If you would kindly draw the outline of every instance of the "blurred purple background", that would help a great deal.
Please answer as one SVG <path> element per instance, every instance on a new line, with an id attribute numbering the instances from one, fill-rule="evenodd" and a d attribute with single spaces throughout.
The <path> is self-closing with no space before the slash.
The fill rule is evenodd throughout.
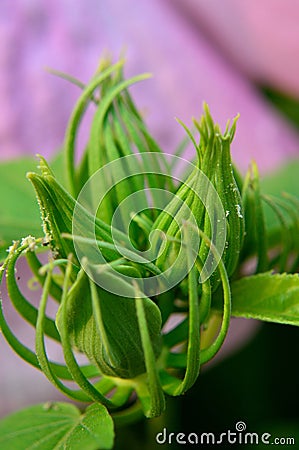
<path id="1" fill-rule="evenodd" d="M 0 138 L 1 158 L 11 158 L 19 155 L 40 153 L 46 156 L 53 154 L 62 144 L 68 118 L 79 92 L 77 88 L 45 71 L 45 66 L 62 71 L 86 81 L 92 76 L 104 51 L 109 51 L 116 60 L 125 47 L 127 63 L 125 72 L 128 76 L 150 71 L 155 77 L 133 87 L 132 92 L 152 132 L 166 152 L 172 152 L 184 133 L 174 118 L 178 117 L 190 125 L 192 116 L 200 116 L 203 100 L 209 104 L 213 116 L 223 127 L 228 118 L 241 114 L 233 147 L 233 157 L 244 172 L 251 159 L 255 158 L 263 172 L 275 167 L 288 158 L 299 156 L 299 134 L 265 99 L 254 85 L 258 82 L 271 86 L 294 97 L 299 97 L 299 3 L 295 0 L 253 0 L 249 1 L 227 0 L 145 0 L 137 2 L 133 0 L 54 0 L 50 2 L 35 0 L 0 0 Z M 0 338 L 0 415 L 31 402 L 57 398 L 57 394 L 39 374 L 17 358 Z M 249 323 L 243 320 L 230 334 L 248 332 Z"/>
<path id="2" fill-rule="evenodd" d="M 183 132 L 174 119 L 175 115 L 190 124 L 192 116 L 200 116 L 203 100 L 207 101 L 215 118 L 223 125 L 228 118 L 241 114 L 233 150 L 236 160 L 244 171 L 251 158 L 255 158 L 263 169 L 273 167 L 286 157 L 298 153 L 298 135 L 271 107 L 253 86 L 252 80 L 269 84 L 299 97 L 298 57 L 299 45 L 298 33 L 299 3 L 292 0 L 269 0 L 240 2 L 236 0 L 211 1 L 185 0 L 166 1 L 148 0 L 137 2 L 130 0 L 55 0 L 46 3 L 35 0 L 2 0 L 0 6 L 0 141 L 2 158 L 28 153 L 50 155 L 61 145 L 68 117 L 79 92 L 76 88 L 46 72 L 45 67 L 60 70 L 86 81 L 93 75 L 103 51 L 109 51 L 116 60 L 125 47 L 127 59 L 126 72 L 128 76 L 148 71 L 155 77 L 132 88 L 139 106 L 144 111 L 150 128 L 165 150 L 172 152 Z"/>

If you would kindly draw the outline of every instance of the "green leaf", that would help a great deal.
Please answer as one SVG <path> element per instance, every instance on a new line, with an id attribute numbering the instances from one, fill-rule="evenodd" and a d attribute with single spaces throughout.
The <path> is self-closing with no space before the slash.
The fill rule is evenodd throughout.
<path id="1" fill-rule="evenodd" d="M 65 187 L 67 183 L 66 178 L 67 175 L 65 169 L 65 160 L 64 162 L 65 157 L 63 149 L 58 151 L 50 161 L 49 165 L 55 176 L 60 183 Z M 80 179 L 79 175 L 78 178 Z"/>
<path id="2" fill-rule="evenodd" d="M 26 178 L 26 173 L 35 169 L 38 163 L 37 159 L 33 157 L 25 157 L 7 161 L 0 162 L 0 190 L 1 194 L 0 213 L 0 261 L 4 260 L 7 255 L 6 250 L 11 244 L 13 240 L 17 240 L 30 234 L 36 237 L 41 237 L 43 234 L 40 215 L 34 191 Z M 63 168 L 62 153 L 58 152 L 51 163 L 51 167 L 57 176 L 64 181 Z"/>
<path id="3" fill-rule="evenodd" d="M 297 197 L 298 197 L 298 185 L 299 163 L 299 159 L 294 159 L 285 164 L 274 171 L 262 177 L 260 181 L 261 191 L 263 194 L 281 197 L 282 193 L 286 192 Z M 275 214 L 272 210 L 268 208 L 264 208 L 265 217 L 266 225 L 267 229 L 271 230 L 278 227 L 277 220 Z"/>
<path id="4" fill-rule="evenodd" d="M 299 163 L 299 159 L 294 159 L 283 165 L 274 171 L 262 177 L 260 181 L 261 187 L 262 192 L 268 194 L 277 195 L 281 195 L 282 192 L 287 192 L 296 196 L 298 196 L 298 183 Z"/>
<path id="5" fill-rule="evenodd" d="M 36 160 L 33 158 L 23 158 L 10 161 L 5 161 L 0 164 L 0 190 L 1 194 L 0 213 L 0 261 L 7 256 L 6 250 L 13 240 L 17 240 L 30 234 L 36 237 L 42 236 L 42 232 L 40 216 L 34 192 L 32 188 L 26 179 L 25 175 L 28 170 L 33 169 L 36 165 Z"/>
<path id="6" fill-rule="evenodd" d="M 232 316 L 258 319 L 278 323 L 295 325 L 299 326 L 299 278 L 298 274 L 274 274 L 269 272 L 247 277 L 232 283 L 231 287 L 232 291 Z"/>
<path id="7" fill-rule="evenodd" d="M 111 449 L 113 445 L 114 432 L 112 419 L 103 405 L 97 404 L 93 404 L 86 409 L 85 413 L 81 415 L 80 411 L 72 404 L 58 402 L 52 403 L 48 403 L 32 406 L 12 414 L 0 421 L 0 448 L 3 450 L 71 450 L 88 450 Z"/>

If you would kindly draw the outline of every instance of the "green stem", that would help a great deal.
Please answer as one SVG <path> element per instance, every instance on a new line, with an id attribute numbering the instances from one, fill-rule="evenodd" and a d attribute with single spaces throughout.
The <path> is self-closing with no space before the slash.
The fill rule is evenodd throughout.
<path id="1" fill-rule="evenodd" d="M 144 355 L 145 359 L 146 373 L 148 381 L 148 386 L 150 398 L 145 412 L 147 417 L 155 417 L 160 415 L 165 408 L 165 400 L 163 392 L 157 371 L 156 364 L 156 360 L 150 337 L 143 302 L 143 298 L 136 298 L 135 302 L 138 321 Z M 136 285 L 136 291 L 138 295 L 138 288 Z"/>

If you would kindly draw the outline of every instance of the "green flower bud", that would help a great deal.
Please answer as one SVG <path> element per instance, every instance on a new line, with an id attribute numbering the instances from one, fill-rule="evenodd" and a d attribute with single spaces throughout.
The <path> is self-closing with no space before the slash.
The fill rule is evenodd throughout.
<path id="1" fill-rule="evenodd" d="M 206 104 L 205 109 L 206 117 L 201 119 L 201 123 L 196 125 L 201 135 L 199 147 L 202 161 L 201 168 L 208 176 L 217 191 L 225 212 L 226 222 L 226 241 L 224 251 L 222 257 L 229 277 L 233 275 L 240 257 L 240 253 L 243 244 L 245 227 L 242 201 L 240 192 L 235 177 L 231 159 L 230 148 L 231 143 L 235 134 L 237 117 L 230 128 L 228 123 L 224 135 L 222 135 L 218 125 L 214 125 Z M 217 157 L 213 162 L 209 163 L 209 155 L 212 151 Z M 217 272 L 214 277 L 215 287 L 219 282 Z M 204 259 L 208 249 L 203 248 L 202 256 Z M 209 229 L 209 224 L 207 223 L 207 229 Z M 206 217 L 206 223 L 208 218 Z"/>
<path id="2" fill-rule="evenodd" d="M 98 266 L 102 271 L 100 275 L 106 286 L 112 283 L 123 284 L 123 288 L 127 295 L 123 297 L 115 295 L 97 286 L 86 274 L 82 268 L 77 276 L 76 271 L 72 270 L 72 278 L 74 282 L 67 295 L 68 333 L 73 347 L 85 354 L 90 361 L 97 366 L 102 374 L 123 378 L 134 378 L 139 375 L 146 372 L 144 355 L 135 303 L 136 292 L 133 287 L 117 276 L 117 271 L 133 275 L 138 277 L 138 271 L 129 265 L 117 265 L 112 273 L 107 267 Z M 41 159 L 40 167 L 42 172 L 41 176 L 30 172 L 27 176 L 35 188 L 42 216 L 45 235 L 53 250 L 56 258 L 66 258 L 71 254 L 75 255 L 73 241 L 63 237 L 63 233 L 72 234 L 72 225 L 73 213 L 76 203 L 75 199 L 60 185 L 49 168 L 45 160 Z M 161 349 L 161 315 L 158 307 L 149 298 L 142 298 L 151 342 L 155 357 L 159 356 Z M 111 228 L 99 219 L 95 219 L 88 211 L 81 207 L 80 211 L 86 239 L 93 238 L 92 234 L 88 235 L 88 230 L 95 228 L 96 238 L 105 243 L 112 244 Z M 111 244 L 112 249 L 103 248 L 102 252 L 107 261 L 112 261 L 121 257 Z M 59 331 L 63 325 L 58 310 L 56 323 Z M 129 238 L 122 233 L 116 231 L 114 237 L 118 235 L 123 242 Z"/>
<path id="3" fill-rule="evenodd" d="M 65 141 L 66 169 L 70 193 L 59 183 L 43 158 L 40 162 L 41 174 L 31 173 L 27 175 L 35 190 L 40 208 L 45 237 L 53 252 L 49 262 L 42 266 L 37 253 L 43 250 L 42 239 L 35 240 L 31 236 L 14 243 L 0 272 L 0 284 L 6 269 L 8 292 L 18 313 L 36 328 L 35 352 L 17 340 L 6 322 L 0 306 L 0 323 L 4 336 L 21 357 L 42 371 L 55 386 L 73 399 L 86 402 L 101 402 L 111 409 L 131 407 L 132 392 L 136 394 L 137 401 L 128 412 L 128 417 L 141 409 L 148 418 L 161 415 L 165 405 L 164 393 L 180 395 L 190 388 L 197 379 L 201 365 L 213 357 L 222 344 L 227 332 L 231 310 L 231 300 L 228 278 L 235 270 L 242 244 L 244 224 L 240 195 L 235 181 L 230 158 L 230 144 L 235 131 L 235 123 L 222 134 L 212 120 L 207 107 L 200 123 L 195 124 L 201 135 L 199 145 L 187 129 L 197 152 L 197 164 L 177 191 L 170 179 L 173 167 L 162 155 L 157 145 L 148 132 L 127 91 L 127 87 L 145 76 L 123 81 L 120 62 L 113 66 L 107 63 L 83 90 L 69 123 Z M 201 346 L 201 328 L 210 313 L 212 288 L 216 289 L 221 279 L 224 304 L 222 325 L 214 342 L 206 348 Z M 18 288 L 15 272 L 16 261 L 24 252 L 35 277 L 43 288 L 38 309 L 26 299 Z M 75 167 L 75 142 L 79 126 L 90 100 L 96 104 L 90 137 L 80 165 Z M 64 360 L 62 364 L 50 360 L 47 354 L 45 336 L 62 345 Z M 164 326 L 176 311 L 176 297 L 189 309 L 183 321 L 170 330 Z M 107 166 L 117 168 L 108 171 L 87 190 L 92 197 L 85 202 L 78 194 L 98 170 Z M 47 316 L 47 303 L 56 300 L 56 320 Z M 173 197 L 164 209 L 165 203 L 157 201 L 166 189 Z M 80 365 L 75 355 L 77 351 L 85 355 L 90 363 Z M 63 380 L 76 382 L 77 387 L 73 390 Z M 101 190 L 106 194 L 99 205 L 97 196 Z M 124 156 L 135 156 L 131 167 Z M 118 211 L 120 218 L 116 225 L 112 220 Z M 214 273 L 211 282 L 204 269 Z M 198 273 L 203 276 L 199 288 Z M 115 160 L 121 161 L 116 166 L 112 164 Z M 59 276 L 54 269 L 61 269 Z M 151 201 L 147 195 L 151 189 Z"/>
<path id="4" fill-rule="evenodd" d="M 218 126 L 213 123 L 208 107 L 204 105 L 205 113 L 202 117 L 200 123 L 193 121 L 200 134 L 200 141 L 198 145 L 190 131 L 185 127 L 197 151 L 197 165 L 184 184 L 179 188 L 176 195 L 164 210 L 159 215 L 153 226 L 153 230 L 161 230 L 169 239 L 163 249 L 157 238 L 155 242 L 157 258 L 156 265 L 162 269 L 168 268 L 178 258 L 179 260 L 178 266 L 186 264 L 186 259 L 183 254 L 178 256 L 178 242 L 182 240 L 181 227 L 184 221 L 196 220 L 196 226 L 200 229 L 217 245 L 217 239 L 226 232 L 225 246 L 222 250 L 222 257 L 229 276 L 233 274 L 237 264 L 243 241 L 244 231 L 244 220 L 240 193 L 234 176 L 230 153 L 230 144 L 234 136 L 236 125 L 236 118 L 231 127 L 227 126 L 223 136 Z M 201 243 L 199 248 L 198 255 L 202 262 L 206 262 L 209 257 L 209 249 L 205 243 Z M 198 234 L 194 226 L 191 235 L 189 244 L 195 251 L 198 241 Z M 216 289 L 220 281 L 219 275 L 216 270 L 212 278 L 213 288 Z M 213 203 L 220 200 L 222 208 L 214 208 Z M 218 199 L 215 195 L 214 188 L 218 195 Z"/>
<path id="5" fill-rule="evenodd" d="M 69 291 L 67 300 L 68 332 L 73 348 L 85 354 L 90 361 L 97 366 L 102 374 L 126 379 L 135 377 L 146 372 L 145 360 L 135 303 L 137 299 L 117 296 L 112 294 L 97 286 L 93 281 L 89 280 L 82 268 L 76 280 Z M 155 356 L 158 357 L 161 351 L 161 315 L 158 307 L 149 298 L 143 298 L 142 300 L 148 325 L 150 339 Z M 56 321 L 58 331 L 62 326 L 60 315 L 60 311 L 58 311 Z M 117 282 L 117 277 L 103 271 L 103 276 L 111 277 L 111 282 Z M 131 286 L 132 294 L 135 293 Z M 130 289 L 129 285 L 124 289 Z"/>

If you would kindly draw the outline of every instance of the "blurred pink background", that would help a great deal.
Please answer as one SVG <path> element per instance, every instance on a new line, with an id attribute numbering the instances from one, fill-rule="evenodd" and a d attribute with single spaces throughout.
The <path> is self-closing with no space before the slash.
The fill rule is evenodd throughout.
<path id="1" fill-rule="evenodd" d="M 287 156 L 296 155 L 298 148 L 298 135 L 265 100 L 254 87 L 253 81 L 266 83 L 290 94 L 299 96 L 298 59 L 299 44 L 298 33 L 299 6 L 295 0 L 263 0 L 259 1 L 215 0 L 206 1 L 190 0 L 145 0 L 138 2 L 131 0 L 81 0 L 74 2 L 70 0 L 55 0 L 47 3 L 36 0 L 2 0 L 0 7 L 0 131 L 1 157 L 10 157 L 25 153 L 50 155 L 61 145 L 68 117 L 79 92 L 76 88 L 46 72 L 46 66 L 77 76 L 85 82 L 91 77 L 104 50 L 108 50 L 117 59 L 121 51 L 126 48 L 127 61 L 126 72 L 127 76 L 146 71 L 153 73 L 154 78 L 132 88 L 139 106 L 144 111 L 150 128 L 165 150 L 172 152 L 183 132 L 174 119 L 175 115 L 190 124 L 192 116 L 200 116 L 203 100 L 207 101 L 215 118 L 223 125 L 228 118 L 241 114 L 233 150 L 235 159 L 244 171 L 251 158 L 255 158 L 263 169 L 272 168 Z"/>
<path id="2" fill-rule="evenodd" d="M 192 116 L 200 116 L 203 100 L 209 104 L 213 116 L 223 127 L 228 118 L 241 114 L 233 147 L 233 157 L 243 172 L 254 157 L 263 172 L 275 167 L 285 160 L 299 155 L 299 133 L 265 99 L 256 88 L 255 83 L 262 83 L 299 98 L 299 3 L 295 0 L 163 0 L 145 0 L 137 2 L 133 0 L 54 0 L 50 2 L 35 0 L 0 0 L 0 138 L 1 158 L 11 158 L 19 155 L 40 153 L 46 156 L 52 155 L 61 146 L 67 121 L 79 92 L 77 88 L 45 71 L 45 66 L 62 71 L 86 81 L 93 75 L 103 51 L 109 51 L 116 60 L 125 47 L 127 62 L 125 73 L 128 77 L 145 71 L 153 73 L 154 77 L 133 87 L 132 92 L 152 132 L 166 152 L 172 152 L 183 135 L 183 131 L 173 118 L 178 117 L 190 125 Z M 0 340 L 0 415 L 30 403 L 57 398 L 56 390 L 45 381 L 43 376 L 15 357 L 2 338 Z M 240 341 L 240 334 L 250 333 L 250 322 L 240 321 L 232 330 L 222 353 L 234 342 Z"/>

